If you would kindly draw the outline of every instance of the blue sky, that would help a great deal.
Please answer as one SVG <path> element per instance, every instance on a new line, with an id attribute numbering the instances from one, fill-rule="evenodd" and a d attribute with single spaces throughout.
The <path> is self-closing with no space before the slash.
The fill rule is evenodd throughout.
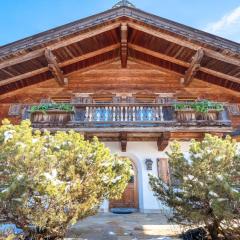
<path id="1" fill-rule="evenodd" d="M 44 0 L 0 0 L 0 46 L 23 38 L 64 24 L 111 8 L 117 1 L 117 0 Z M 210 32 L 217 35 L 230 39 L 234 41 L 240 42 L 240 0 L 132 0 L 131 2 L 135 4 L 140 9 L 187 25 Z"/>

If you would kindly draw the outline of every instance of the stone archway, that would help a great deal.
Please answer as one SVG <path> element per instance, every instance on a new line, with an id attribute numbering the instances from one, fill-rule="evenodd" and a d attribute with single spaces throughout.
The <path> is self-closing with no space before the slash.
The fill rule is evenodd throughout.
<path id="1" fill-rule="evenodd" d="M 114 208 L 130 208 L 139 209 L 139 204 L 138 181 L 138 171 L 136 166 L 134 162 L 132 160 L 132 175 L 126 188 L 123 194 L 122 193 L 122 198 L 118 200 L 110 200 L 109 205 L 109 209 Z"/>

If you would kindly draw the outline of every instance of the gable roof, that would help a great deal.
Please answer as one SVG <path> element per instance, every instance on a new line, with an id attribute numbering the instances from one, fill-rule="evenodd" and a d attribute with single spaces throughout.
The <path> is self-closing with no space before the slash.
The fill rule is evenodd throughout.
<path id="1" fill-rule="evenodd" d="M 199 48 L 203 49 L 205 54 L 202 60 L 203 67 L 197 69 L 192 69 L 195 77 L 236 91 L 240 91 L 240 44 L 169 20 L 164 18 L 147 13 L 132 6 L 126 0 L 124 5 L 117 5 L 113 8 L 109 10 L 50 30 L 0 47 L 0 94 L 52 78 L 54 76 L 53 72 L 48 71 L 48 62 L 45 57 L 45 49 L 49 48 L 55 55 L 59 64 L 59 68 L 66 74 L 89 65 L 115 58 L 121 57 L 121 23 L 127 23 L 128 27 L 128 56 L 152 63 L 161 67 L 170 69 L 183 75 L 183 79 L 187 70 L 191 67 L 192 59 L 196 54 Z M 35 75 L 31 74 L 35 71 Z"/>
<path id="2" fill-rule="evenodd" d="M 95 15 L 75 21 L 70 23 L 23 39 L 0 47 L 0 59 L 7 55 L 23 50 L 34 47 L 41 44 L 48 43 L 53 41 L 57 41 L 62 38 L 78 33 L 92 27 L 95 27 L 101 24 L 120 18 L 127 17 L 139 21 L 156 28 L 175 34 L 192 41 L 197 42 L 219 49 L 224 49 L 229 51 L 233 53 L 240 54 L 240 44 L 232 41 L 182 24 L 148 13 L 136 8 L 131 7 L 127 6 L 119 6 Z"/>

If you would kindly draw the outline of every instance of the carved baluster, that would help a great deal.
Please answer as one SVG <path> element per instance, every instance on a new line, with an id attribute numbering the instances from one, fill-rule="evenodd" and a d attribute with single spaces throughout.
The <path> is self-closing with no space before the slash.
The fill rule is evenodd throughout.
<path id="1" fill-rule="evenodd" d="M 144 115 L 143 117 L 144 113 L 143 110 L 144 110 L 142 106 L 140 108 L 140 121 L 143 121 Z"/>
<path id="2" fill-rule="evenodd" d="M 95 107 L 91 107 L 90 110 L 90 119 L 91 123 L 93 121 L 95 121 Z"/>
<path id="3" fill-rule="evenodd" d="M 123 108 L 121 105 L 120 110 L 121 122 L 125 121 L 124 120 L 124 117 Z"/>
<path id="4" fill-rule="evenodd" d="M 89 114 L 89 107 L 86 107 L 85 114 L 85 121 L 88 121 L 86 122 L 91 121 Z"/>
<path id="5" fill-rule="evenodd" d="M 119 111 L 120 107 L 118 105 L 116 108 L 116 121 L 119 122 L 120 120 L 120 109 Z"/>
<path id="6" fill-rule="evenodd" d="M 128 107 L 126 105 L 124 108 L 125 118 L 126 123 L 128 120 Z"/>
<path id="7" fill-rule="evenodd" d="M 116 108 L 117 107 L 113 106 L 112 111 L 112 120 L 113 122 L 116 121 Z"/>
<path id="8" fill-rule="evenodd" d="M 106 107 L 108 108 L 108 121 L 112 121 L 112 107 L 110 106 Z"/>
<path id="9" fill-rule="evenodd" d="M 136 120 L 136 108 L 134 105 L 132 108 L 132 121 L 135 122 Z"/>
<path id="10" fill-rule="evenodd" d="M 98 108 L 96 107 L 94 107 L 94 121 L 98 121 Z"/>
<path id="11" fill-rule="evenodd" d="M 112 106 L 109 106 L 108 109 L 108 121 L 112 121 L 112 115 L 113 111 L 112 110 Z"/>
<path id="12" fill-rule="evenodd" d="M 107 105 L 105 108 L 104 115 L 104 121 L 108 121 L 109 114 Z"/>
<path id="13" fill-rule="evenodd" d="M 98 120 L 96 121 L 101 121 L 102 117 L 101 114 L 102 116 L 101 111 L 102 113 L 101 108 L 102 107 L 98 107 L 97 110 L 97 118 Z"/>
<path id="14" fill-rule="evenodd" d="M 131 122 L 132 120 L 132 106 L 129 106 L 128 109 L 128 121 Z"/>
<path id="15" fill-rule="evenodd" d="M 159 119 L 159 107 L 156 106 L 154 109 L 155 109 L 155 121 L 158 121 Z"/>
<path id="16" fill-rule="evenodd" d="M 163 108 L 162 106 L 159 107 L 160 113 L 160 121 L 164 121 Z"/>
<path id="17" fill-rule="evenodd" d="M 152 107 L 148 107 L 147 110 L 147 114 L 148 116 L 147 117 L 149 121 L 152 121 L 153 119 L 153 108 Z"/>
<path id="18" fill-rule="evenodd" d="M 139 121 L 139 108 L 140 110 L 139 106 L 136 107 L 136 111 L 135 120 L 138 121 Z"/>

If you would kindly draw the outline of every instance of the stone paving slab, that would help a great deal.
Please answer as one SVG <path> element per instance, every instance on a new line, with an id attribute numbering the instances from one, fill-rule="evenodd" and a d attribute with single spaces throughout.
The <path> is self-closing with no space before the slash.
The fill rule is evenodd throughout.
<path id="1" fill-rule="evenodd" d="M 71 227 L 67 234 L 66 239 L 70 240 L 74 239 L 83 240 L 178 240 L 177 236 L 182 232 L 181 227 L 177 225 L 169 224 L 165 216 L 161 214 L 143 214 L 139 213 L 125 214 L 99 213 L 98 215 L 91 217 L 77 223 Z"/>

